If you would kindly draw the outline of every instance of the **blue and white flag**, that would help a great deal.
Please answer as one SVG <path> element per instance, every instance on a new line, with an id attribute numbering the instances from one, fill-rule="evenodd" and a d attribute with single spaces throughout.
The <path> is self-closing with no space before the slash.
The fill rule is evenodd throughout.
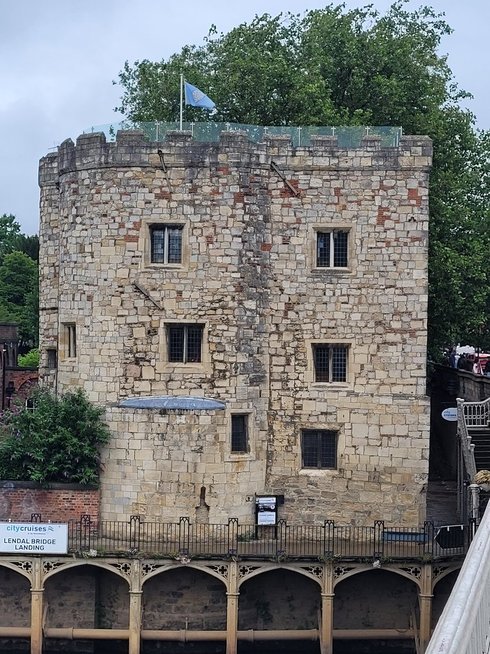
<path id="1" fill-rule="evenodd" d="M 192 85 L 185 81 L 185 103 L 192 106 L 197 107 L 205 108 L 211 110 L 215 108 L 215 104 L 209 97 L 196 87 Z"/>

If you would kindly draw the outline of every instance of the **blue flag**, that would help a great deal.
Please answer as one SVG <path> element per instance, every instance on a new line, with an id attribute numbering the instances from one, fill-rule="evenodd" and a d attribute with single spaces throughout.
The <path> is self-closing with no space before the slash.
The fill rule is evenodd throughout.
<path id="1" fill-rule="evenodd" d="M 209 109 L 211 110 L 215 108 L 215 103 L 206 95 L 196 87 L 192 85 L 185 81 L 185 103 L 188 105 Z"/>

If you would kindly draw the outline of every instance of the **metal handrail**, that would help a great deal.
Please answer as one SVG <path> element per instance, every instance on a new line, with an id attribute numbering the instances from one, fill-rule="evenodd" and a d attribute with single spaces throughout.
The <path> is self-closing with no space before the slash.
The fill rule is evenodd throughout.
<path id="1" fill-rule="evenodd" d="M 470 480 L 473 480 L 476 473 L 476 465 L 474 453 L 474 446 L 471 441 L 471 437 L 468 430 L 468 426 L 466 420 L 465 408 L 467 404 L 464 400 L 457 398 L 457 413 L 458 417 L 457 424 L 459 438 L 461 450 L 466 472 Z"/>
<path id="2" fill-rule="evenodd" d="M 437 624 L 425 654 L 480 654 L 488 651 L 488 644 L 490 640 L 490 504 L 489 504 L 467 554 L 463 565 L 449 599 Z"/>

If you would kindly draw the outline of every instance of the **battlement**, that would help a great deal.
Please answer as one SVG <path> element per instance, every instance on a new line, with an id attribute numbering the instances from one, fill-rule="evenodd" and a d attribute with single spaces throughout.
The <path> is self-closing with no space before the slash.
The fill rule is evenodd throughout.
<path id="1" fill-rule="evenodd" d="M 370 169 L 406 169 L 429 170 L 432 152 L 432 141 L 426 136 L 401 136 L 396 147 L 384 145 L 382 137 L 376 134 L 366 134 L 353 145 L 344 148 L 336 135 L 310 134 L 307 145 L 295 145 L 291 134 L 264 134 L 260 142 L 251 139 L 249 133 L 241 130 L 220 132 L 218 140 L 209 141 L 197 140 L 190 131 L 167 131 L 164 140 L 158 141 L 150 140 L 143 130 L 122 130 L 117 132 L 115 141 L 109 141 L 103 131 L 79 135 L 75 145 L 71 139 L 65 140 L 59 147 L 57 153 L 51 153 L 40 160 L 39 185 L 45 186 L 56 182 L 63 174 L 96 168 L 155 167 L 169 166 L 176 167 L 197 167 L 220 166 L 269 168 L 272 161 L 292 169 L 305 170 L 318 168 L 335 170 Z"/>

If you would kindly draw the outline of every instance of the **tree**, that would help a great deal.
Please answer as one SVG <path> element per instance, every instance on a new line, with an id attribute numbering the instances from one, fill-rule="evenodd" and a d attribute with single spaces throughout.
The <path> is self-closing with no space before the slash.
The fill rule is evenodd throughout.
<path id="1" fill-rule="evenodd" d="M 490 151 L 489 136 L 476 132 L 474 116 L 459 106 L 460 100 L 468 95 L 457 88 L 445 57 L 438 54 L 441 38 L 451 31 L 444 19 L 427 6 L 411 12 L 404 10 L 405 1 L 399 0 L 383 16 L 371 6 L 347 11 L 343 5 L 308 12 L 303 16 L 288 13 L 273 17 L 265 14 L 224 34 L 218 34 L 213 26 L 201 46 L 187 46 L 166 61 L 126 63 L 119 76 L 123 91 L 120 109 L 131 121 L 159 120 L 174 121 L 178 115 L 180 72 L 210 96 L 217 104 L 216 120 L 267 125 L 348 125 L 365 124 L 402 126 L 406 134 L 428 134 L 434 140 L 434 158 L 430 192 L 429 329 L 431 355 L 437 357 L 445 344 L 476 341 L 490 348 L 490 331 L 487 319 L 490 302 L 489 279 L 484 257 L 488 250 L 488 208 L 490 204 L 488 169 Z M 188 120 L 203 119 L 198 109 L 186 110 Z"/>
<path id="2" fill-rule="evenodd" d="M 3 262 L 0 266 L 0 321 L 18 322 L 21 341 L 26 345 L 36 345 L 38 341 L 38 270 L 36 262 L 22 252 L 16 251 L 4 256 Z"/>
<path id="3" fill-rule="evenodd" d="M 109 441 L 110 435 L 108 428 L 102 420 L 103 409 L 93 406 L 80 389 L 74 392 L 69 392 L 59 397 L 47 390 L 39 389 L 31 396 L 32 408 L 23 407 L 18 411 L 6 412 L 0 425 L 0 479 L 32 481 L 44 484 L 52 482 L 70 482 L 91 485 L 98 483 L 100 467 L 100 448 Z"/>

